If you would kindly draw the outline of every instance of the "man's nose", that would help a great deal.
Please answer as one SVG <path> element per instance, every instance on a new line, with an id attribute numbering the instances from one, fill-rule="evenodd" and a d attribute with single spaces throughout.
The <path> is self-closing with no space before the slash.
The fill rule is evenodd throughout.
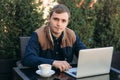
<path id="1" fill-rule="evenodd" d="M 62 24 L 63 23 L 59 20 L 57 24 L 57 25 L 61 26 Z"/>

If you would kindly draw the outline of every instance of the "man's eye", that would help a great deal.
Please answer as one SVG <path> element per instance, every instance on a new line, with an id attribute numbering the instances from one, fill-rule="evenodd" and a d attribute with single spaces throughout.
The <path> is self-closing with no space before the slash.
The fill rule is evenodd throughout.
<path id="1" fill-rule="evenodd" d="M 66 20 L 62 20 L 63 23 L 67 21 Z"/>

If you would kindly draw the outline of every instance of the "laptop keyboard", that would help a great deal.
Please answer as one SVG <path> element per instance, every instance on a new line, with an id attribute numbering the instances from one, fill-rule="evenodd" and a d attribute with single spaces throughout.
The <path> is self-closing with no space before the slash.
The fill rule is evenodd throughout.
<path id="1" fill-rule="evenodd" d="M 75 75 L 76 77 L 77 73 L 77 68 L 75 67 L 73 68 L 72 68 L 65 72 L 72 75 Z"/>
<path id="2" fill-rule="evenodd" d="M 76 72 L 70 72 L 75 75 L 76 75 Z"/>

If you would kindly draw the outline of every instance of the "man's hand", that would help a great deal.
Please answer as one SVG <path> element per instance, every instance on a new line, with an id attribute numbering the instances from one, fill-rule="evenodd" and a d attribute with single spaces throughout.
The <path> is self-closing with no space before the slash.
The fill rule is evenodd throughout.
<path id="1" fill-rule="evenodd" d="M 52 65 L 56 68 L 60 69 L 61 72 L 65 71 L 71 68 L 70 64 L 66 61 L 59 61 L 55 60 Z"/>

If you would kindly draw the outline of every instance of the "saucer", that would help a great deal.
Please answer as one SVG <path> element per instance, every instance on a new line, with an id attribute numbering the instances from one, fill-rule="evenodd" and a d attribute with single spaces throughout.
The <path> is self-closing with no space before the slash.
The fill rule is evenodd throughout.
<path id="1" fill-rule="evenodd" d="M 41 74 L 41 70 L 36 70 L 36 73 L 41 76 L 44 77 L 48 77 L 52 76 L 55 72 L 54 70 L 51 70 L 50 73 L 46 74 L 47 75 Z"/>

